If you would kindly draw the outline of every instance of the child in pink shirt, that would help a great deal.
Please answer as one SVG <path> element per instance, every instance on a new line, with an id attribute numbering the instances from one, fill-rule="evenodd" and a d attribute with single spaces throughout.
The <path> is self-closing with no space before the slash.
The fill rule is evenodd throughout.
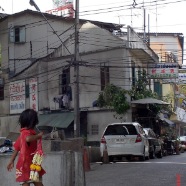
<path id="1" fill-rule="evenodd" d="M 21 113 L 19 120 L 19 122 L 21 126 L 20 135 L 14 144 L 14 152 L 11 157 L 9 164 L 7 166 L 8 171 L 12 170 L 14 166 L 14 161 L 19 151 L 19 155 L 18 160 L 16 166 L 16 182 L 20 182 L 20 185 L 25 186 L 30 186 L 30 183 L 32 183 L 36 186 L 43 186 L 42 181 L 41 179 L 43 174 L 46 172 L 42 169 L 39 173 L 40 181 L 38 182 L 34 182 L 29 179 L 30 175 L 30 165 L 32 164 L 32 160 L 34 155 L 34 153 L 37 149 L 37 140 L 41 138 L 42 138 L 43 133 L 41 132 L 37 135 L 34 129 L 35 127 L 38 123 L 38 119 L 37 112 L 31 109 L 27 109 Z"/>

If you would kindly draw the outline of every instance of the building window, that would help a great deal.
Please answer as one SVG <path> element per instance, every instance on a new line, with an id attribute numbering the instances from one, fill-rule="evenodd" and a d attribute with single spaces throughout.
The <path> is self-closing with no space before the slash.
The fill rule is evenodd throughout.
<path id="1" fill-rule="evenodd" d="M 104 89 L 107 84 L 109 84 L 110 80 L 108 79 L 110 78 L 109 75 L 109 67 L 101 67 L 101 72 L 100 70 L 101 76 L 101 90 L 105 90 Z"/>
<path id="2" fill-rule="evenodd" d="M 136 82 L 136 77 L 135 66 L 132 66 L 132 86 L 135 86 Z"/>
<path id="3" fill-rule="evenodd" d="M 59 94 L 61 95 L 62 94 L 66 94 L 68 91 L 69 86 L 70 82 L 70 68 L 66 68 L 65 70 L 64 68 L 61 75 L 59 75 Z"/>
<path id="4" fill-rule="evenodd" d="M 25 43 L 26 41 L 26 36 L 25 32 L 26 32 L 25 26 L 18 26 L 10 28 L 10 42 L 15 43 Z"/>
<path id="5" fill-rule="evenodd" d="M 159 82 L 154 82 L 154 93 L 155 91 L 158 95 L 158 97 L 162 97 L 162 84 Z"/>
<path id="6" fill-rule="evenodd" d="M 99 133 L 99 126 L 97 125 L 91 125 L 91 134 L 94 135 L 98 135 Z"/>
<path id="7" fill-rule="evenodd" d="M 30 92 L 29 88 L 29 84 L 26 84 L 25 87 L 25 94 L 26 98 L 27 98 L 31 97 L 29 96 Z"/>

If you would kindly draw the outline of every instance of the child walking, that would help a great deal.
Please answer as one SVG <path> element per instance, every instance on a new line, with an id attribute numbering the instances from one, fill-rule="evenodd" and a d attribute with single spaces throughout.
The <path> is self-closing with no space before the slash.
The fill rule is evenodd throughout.
<path id="1" fill-rule="evenodd" d="M 19 119 L 20 127 L 21 125 L 20 135 L 16 141 L 14 145 L 14 149 L 15 149 L 7 166 L 8 171 L 12 170 L 14 166 L 14 161 L 19 152 L 19 155 L 18 160 L 16 166 L 16 182 L 18 182 L 23 186 L 30 186 L 30 183 L 32 183 L 36 186 L 43 186 L 42 181 L 42 177 L 45 173 L 45 172 L 42 168 L 40 172 L 39 173 L 39 178 L 40 176 L 39 182 L 34 182 L 29 179 L 30 175 L 30 165 L 32 164 L 32 160 L 35 152 L 37 148 L 37 140 L 42 138 L 43 133 L 41 132 L 37 134 L 36 133 L 34 129 L 35 127 L 38 123 L 38 119 L 37 112 L 31 109 L 26 109 L 28 110 L 23 111 L 20 116 Z"/>

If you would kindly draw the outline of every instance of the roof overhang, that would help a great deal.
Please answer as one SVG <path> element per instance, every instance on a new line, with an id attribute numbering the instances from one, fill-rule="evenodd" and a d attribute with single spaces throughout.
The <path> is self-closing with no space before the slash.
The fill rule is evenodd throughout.
<path id="1" fill-rule="evenodd" d="M 153 63 L 158 62 L 158 58 L 154 55 L 151 55 L 144 50 L 145 49 L 139 48 L 130 48 L 131 53 L 135 56 L 141 61 L 143 62 L 141 63 L 146 63 L 150 64 L 148 63 Z"/>
<path id="2" fill-rule="evenodd" d="M 64 113 L 59 113 L 45 114 L 39 115 L 39 124 L 36 126 L 41 127 L 51 127 L 62 128 L 66 128 L 71 124 L 74 119 L 74 112 L 62 112 Z"/>
<path id="3" fill-rule="evenodd" d="M 155 104 L 164 105 L 168 105 L 171 103 L 164 102 L 164 101 L 153 98 L 143 98 L 145 99 L 134 100 L 130 102 L 133 104 Z"/>

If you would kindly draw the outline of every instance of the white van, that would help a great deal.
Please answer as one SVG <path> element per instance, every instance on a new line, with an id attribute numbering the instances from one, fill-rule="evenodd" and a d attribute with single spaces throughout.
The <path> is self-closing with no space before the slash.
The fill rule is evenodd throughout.
<path id="1" fill-rule="evenodd" d="M 149 144 L 148 140 L 145 136 L 144 130 L 140 124 L 136 122 L 126 122 L 122 123 L 113 123 L 108 125 L 105 129 L 102 136 L 100 143 L 100 150 L 102 160 L 103 158 L 103 154 L 104 150 L 107 150 L 109 161 L 113 161 L 114 156 L 115 157 L 125 157 L 129 160 L 130 160 L 132 156 L 137 156 L 142 161 L 146 160 L 144 159 L 149 159 Z"/>

